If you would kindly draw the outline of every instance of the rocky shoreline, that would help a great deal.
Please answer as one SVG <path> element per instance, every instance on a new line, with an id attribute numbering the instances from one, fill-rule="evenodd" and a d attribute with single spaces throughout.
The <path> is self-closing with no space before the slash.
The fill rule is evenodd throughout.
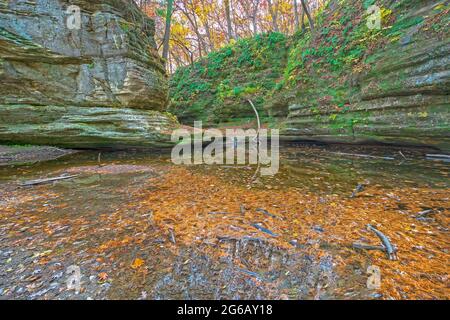
<path id="1" fill-rule="evenodd" d="M 78 152 L 70 149 L 63 149 L 47 146 L 12 146 L 0 145 L 0 167 L 10 165 L 24 164 L 40 162 L 45 161 L 54 160 L 73 153 Z"/>

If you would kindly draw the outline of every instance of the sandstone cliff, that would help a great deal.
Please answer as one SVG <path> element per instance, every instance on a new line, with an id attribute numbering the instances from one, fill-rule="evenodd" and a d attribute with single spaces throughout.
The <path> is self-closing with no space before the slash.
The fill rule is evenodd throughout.
<path id="1" fill-rule="evenodd" d="M 163 112 L 167 102 L 167 81 L 162 61 L 157 53 L 154 38 L 154 22 L 143 15 L 131 0 L 83 1 L 48 0 L 16 1 L 0 0 L 0 142 L 36 144 L 48 144 L 75 148 L 120 147 L 146 147 L 167 145 L 169 130 L 177 125 L 175 118 Z M 80 7 L 81 28 L 74 27 L 73 20 L 67 21 L 77 13 L 66 11 L 71 4 Z"/>

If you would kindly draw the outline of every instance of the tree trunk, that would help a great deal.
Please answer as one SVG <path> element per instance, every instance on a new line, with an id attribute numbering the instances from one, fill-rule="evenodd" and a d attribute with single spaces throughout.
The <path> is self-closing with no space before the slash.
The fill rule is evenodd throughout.
<path id="1" fill-rule="evenodd" d="M 210 30 L 208 21 L 205 21 L 204 25 L 206 34 L 208 39 L 210 51 L 214 51 L 214 49 L 215 49 Z"/>
<path id="2" fill-rule="evenodd" d="M 173 0 L 168 0 L 167 3 L 166 21 L 165 26 L 165 30 L 163 44 L 163 58 L 167 61 L 168 59 L 170 43 L 171 20 L 172 16 L 173 6 Z"/>
<path id="3" fill-rule="evenodd" d="M 275 8 L 272 2 L 272 0 L 268 0 L 269 13 L 270 13 L 272 20 L 273 31 L 278 32 L 279 32 L 278 21 L 278 12 L 279 4 L 278 0 L 275 0 Z"/>
<path id="4" fill-rule="evenodd" d="M 308 8 L 306 0 L 301 0 L 302 7 L 304 12 L 306 15 L 308 19 L 311 31 L 312 32 L 314 32 L 314 23 L 312 19 L 311 15 Z"/>
<path id="5" fill-rule="evenodd" d="M 230 1 L 228 0 L 224 0 L 225 10 L 227 23 L 227 27 L 228 39 L 230 42 L 233 38 L 234 40 L 232 25 L 230 7 Z"/>
<path id="6" fill-rule="evenodd" d="M 200 19 L 200 20 L 204 27 L 208 41 L 209 50 L 212 52 L 215 48 L 211 33 L 211 30 L 209 24 L 209 14 L 206 14 L 205 17 L 201 18 Z M 201 4 L 204 8 L 206 5 L 204 1 L 204 0 L 201 0 Z"/>
<path id="7" fill-rule="evenodd" d="M 305 23 L 304 19 L 305 21 L 305 14 L 303 9 L 302 11 L 301 22 L 301 26 L 302 32 L 305 32 L 306 30 Z"/>
<path id="8" fill-rule="evenodd" d="M 256 0 L 256 2 L 253 9 L 252 16 L 253 30 L 255 36 L 258 32 L 258 21 L 257 23 L 259 4 L 260 4 L 260 0 Z"/>
<path id="9" fill-rule="evenodd" d="M 190 23 L 197 38 L 198 51 L 200 59 L 202 56 L 203 58 L 203 51 L 207 54 L 208 50 L 203 38 L 199 31 L 197 19 L 195 12 L 192 12 L 192 18 L 187 8 L 183 6 L 177 5 L 177 9 L 181 11 L 188 20 Z"/>
<path id="10" fill-rule="evenodd" d="M 295 30 L 296 32 L 299 31 L 300 27 L 300 22 L 298 9 L 298 5 L 297 0 L 294 0 L 294 9 L 295 25 Z"/>

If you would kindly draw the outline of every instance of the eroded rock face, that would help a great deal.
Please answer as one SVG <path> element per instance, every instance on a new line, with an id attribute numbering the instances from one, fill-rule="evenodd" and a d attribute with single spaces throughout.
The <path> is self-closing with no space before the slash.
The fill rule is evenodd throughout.
<path id="1" fill-rule="evenodd" d="M 170 128 L 177 126 L 175 118 L 162 113 L 167 103 L 167 81 L 162 60 L 157 53 L 154 38 L 154 21 L 143 16 L 131 0 L 83 1 L 47 0 L 25 1 L 14 0 L 10 1 L 0 0 L 0 141 L 20 143 L 47 144 L 69 147 L 134 147 L 159 146 L 168 144 Z M 76 25 L 76 12 L 67 11 L 72 4 L 80 8 L 80 29 Z"/>
<path id="2" fill-rule="evenodd" d="M 354 73 L 349 76 L 355 81 L 349 81 L 349 100 L 348 111 L 339 113 L 331 106 L 324 103 L 312 111 L 305 102 L 290 104 L 288 117 L 284 124 L 283 134 L 294 139 L 319 140 L 330 142 L 377 142 L 399 144 L 432 146 L 446 151 L 450 150 L 450 41 L 447 33 L 437 34 L 433 33 L 425 34 L 425 21 L 406 29 L 391 43 L 378 49 L 370 58 L 370 71 L 358 75 Z M 400 18 L 406 21 L 424 17 L 438 21 L 439 11 L 435 9 L 439 2 L 431 1 L 418 2 Z M 322 94 L 318 91 L 307 97 L 311 100 L 320 100 Z"/>

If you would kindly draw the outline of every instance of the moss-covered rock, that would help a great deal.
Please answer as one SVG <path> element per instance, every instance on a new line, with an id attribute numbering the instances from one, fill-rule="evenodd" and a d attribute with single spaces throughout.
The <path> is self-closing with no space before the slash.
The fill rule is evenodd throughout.
<path id="1" fill-rule="evenodd" d="M 287 39 L 285 35 L 279 33 L 259 34 L 255 38 L 242 39 L 221 49 L 217 52 L 212 53 L 188 67 L 178 69 L 170 81 L 170 93 L 171 101 L 169 107 L 169 111 L 177 115 L 181 122 L 192 125 L 194 120 L 201 120 L 211 125 L 230 122 L 245 122 L 254 120 L 254 112 L 247 100 L 252 99 L 262 118 L 268 119 L 270 115 L 264 108 L 265 102 L 269 98 L 269 94 L 276 86 L 276 81 L 283 74 L 284 62 L 287 56 Z"/>
<path id="2" fill-rule="evenodd" d="M 446 150 L 450 150 L 449 90 L 450 86 L 450 42 L 447 30 L 438 26 L 448 24 L 449 6 L 440 1 L 417 1 L 413 3 L 402 1 L 394 3 L 387 1 L 372 1 L 381 7 L 384 28 L 380 30 L 368 30 L 364 16 L 364 3 L 356 4 L 352 8 L 329 5 L 323 15 L 328 16 L 333 12 L 335 19 L 322 25 L 320 35 L 299 44 L 291 52 L 288 69 L 287 87 L 298 87 L 298 93 L 288 106 L 290 115 L 282 125 L 284 135 L 299 139 L 335 141 L 342 142 L 377 142 L 434 146 Z M 338 50 L 326 50 L 332 43 Z M 343 24 L 335 23 L 342 20 Z"/>
<path id="3" fill-rule="evenodd" d="M 71 147 L 135 147 L 165 144 L 169 141 L 168 131 L 176 123 L 162 112 L 166 110 L 168 86 L 162 59 L 158 56 L 154 39 L 154 21 L 144 16 L 132 0 L 82 1 L 51 0 L 23 1 L 0 1 L 0 141 L 53 145 Z M 81 29 L 68 28 L 67 20 L 70 15 L 66 10 L 71 4 L 81 7 Z"/>

